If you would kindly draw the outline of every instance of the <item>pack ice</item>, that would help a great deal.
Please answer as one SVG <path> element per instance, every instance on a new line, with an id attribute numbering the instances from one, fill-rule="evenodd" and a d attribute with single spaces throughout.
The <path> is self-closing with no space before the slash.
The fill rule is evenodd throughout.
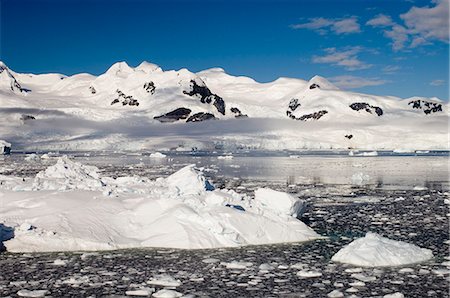
<path id="1" fill-rule="evenodd" d="M 295 217 L 303 205 L 301 201 L 287 194 L 265 189 L 256 190 L 254 198 L 225 189 L 215 189 L 204 176 L 201 170 L 192 165 L 187 166 L 168 177 L 153 180 L 143 177 L 120 177 L 116 179 L 101 176 L 96 167 L 83 165 L 66 157 L 57 159 L 56 164 L 37 174 L 35 178 L 25 182 L 20 177 L 0 176 L 0 199 L 0 227 L 14 229 L 13 235 L 4 239 L 4 244 L 8 251 L 17 252 L 92 250 L 104 250 L 139 247 L 163 247 L 193 249 L 242 246 L 242 245 L 306 241 L 317 239 L 319 235 Z"/>
<path id="2" fill-rule="evenodd" d="M 332 258 L 332 261 L 350 264 L 358 266 L 372 267 L 391 266 L 398 266 L 422 262 L 433 258 L 433 254 L 431 250 L 419 247 L 415 245 L 399 241 L 392 240 L 381 236 L 375 233 L 368 232 L 365 237 L 355 240 L 337 252 Z"/>

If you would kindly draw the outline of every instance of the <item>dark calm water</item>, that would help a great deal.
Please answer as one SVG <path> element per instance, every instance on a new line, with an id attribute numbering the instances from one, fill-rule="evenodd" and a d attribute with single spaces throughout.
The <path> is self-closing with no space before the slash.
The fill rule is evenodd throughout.
<path id="1" fill-rule="evenodd" d="M 389 154 L 373 157 L 350 157 L 341 153 L 313 154 L 303 152 L 259 153 L 237 152 L 232 159 L 217 159 L 222 153 L 170 153 L 166 159 L 152 159 L 146 154 L 126 155 L 110 153 L 86 155 L 82 153 L 73 154 L 76 160 L 98 166 L 108 176 L 138 175 L 152 177 L 166 176 L 185 165 L 194 163 L 201 167 L 216 186 L 230 188 L 250 194 L 258 187 L 268 187 L 292 193 L 308 202 L 309 207 L 302 220 L 327 239 L 314 242 L 245 247 L 232 249 L 198 250 L 145 249 L 90 253 L 76 253 L 0 254 L 0 296 L 16 296 L 19 290 L 47 290 L 47 295 L 55 297 L 71 296 L 78 297 L 125 296 L 127 291 L 155 287 L 156 291 L 163 288 L 145 283 L 156 274 L 168 274 L 182 282 L 175 290 L 191 297 L 326 297 L 330 292 L 347 297 L 378 297 L 399 291 L 407 297 L 449 297 L 449 240 L 448 217 L 449 183 L 448 154 L 423 154 L 419 156 L 393 156 Z M 368 230 L 393 239 L 405 241 L 430 248 L 436 257 L 429 262 L 397 268 L 357 268 L 331 262 L 330 257 L 353 238 L 363 236 Z M 0 158 L 0 174 L 29 177 L 54 162 L 53 158 L 25 163 L 23 154 Z M 322 276 L 306 278 L 296 275 L 301 270 L 318 272 Z M 247 264 L 241 269 L 227 268 L 226 264 L 234 261 Z M 53 264 L 56 259 L 61 260 L 60 265 Z"/>

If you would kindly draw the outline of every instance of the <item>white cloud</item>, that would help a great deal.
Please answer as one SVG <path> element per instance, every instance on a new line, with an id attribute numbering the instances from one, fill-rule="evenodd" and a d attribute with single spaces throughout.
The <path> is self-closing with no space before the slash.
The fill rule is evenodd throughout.
<path id="1" fill-rule="evenodd" d="M 439 79 L 435 80 L 434 80 L 430 82 L 430 85 L 433 86 L 441 86 L 445 84 L 445 80 Z"/>
<path id="2" fill-rule="evenodd" d="M 309 19 L 309 22 L 298 24 L 291 25 L 291 28 L 296 29 L 307 29 L 315 31 L 322 35 L 329 33 L 331 31 L 337 34 L 344 34 L 357 33 L 361 32 L 361 30 L 357 17 L 353 16 L 352 17 L 341 19 L 328 19 L 320 17 L 321 18 L 313 18 Z"/>
<path id="3" fill-rule="evenodd" d="M 364 49 L 361 47 L 350 47 L 339 51 L 335 48 L 328 48 L 324 50 L 327 53 L 323 56 L 313 56 L 312 61 L 313 63 L 328 64 L 340 66 L 350 71 L 365 69 L 372 67 L 372 65 L 365 63 L 359 59 L 357 55 Z"/>
<path id="4" fill-rule="evenodd" d="M 412 34 L 416 34 L 425 39 L 445 41 L 444 42 L 449 42 L 449 0 L 436 1 L 436 6 L 432 7 L 413 7 L 406 13 L 400 16 L 405 23 L 407 27 L 411 30 Z"/>
<path id="5" fill-rule="evenodd" d="M 327 79 L 335 85 L 340 88 L 347 89 L 355 89 L 370 86 L 376 86 L 385 84 L 389 82 L 390 81 L 380 79 L 378 78 L 366 78 L 354 76 L 346 75 L 342 75 L 344 76 L 338 76 L 327 78 Z"/>
<path id="6" fill-rule="evenodd" d="M 448 43 L 449 41 L 449 0 L 436 0 L 433 7 L 418 7 L 414 6 L 407 12 L 399 16 L 404 22 L 404 26 L 393 21 L 391 17 L 383 14 L 378 15 L 366 23 L 366 25 L 384 28 L 384 35 L 388 38 L 392 40 L 392 47 L 395 52 L 407 48 L 414 48 L 423 45 L 429 44 L 436 40 Z"/>
<path id="7" fill-rule="evenodd" d="M 402 68 L 399 66 L 393 65 L 389 65 L 385 67 L 382 70 L 384 73 L 391 74 L 396 72 Z"/>
<path id="8" fill-rule="evenodd" d="M 379 14 L 374 18 L 365 23 L 368 25 L 375 27 L 383 27 L 392 26 L 394 23 L 391 18 L 392 17 L 383 14 Z"/>

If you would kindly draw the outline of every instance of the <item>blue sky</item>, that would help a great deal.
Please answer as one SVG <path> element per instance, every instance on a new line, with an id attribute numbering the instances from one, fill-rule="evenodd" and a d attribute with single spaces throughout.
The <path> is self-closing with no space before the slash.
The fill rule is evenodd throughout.
<path id="1" fill-rule="evenodd" d="M 324 0 L 220 1 L 172 1 L 64 0 L 1 0 L 1 15 L 0 58 L 14 71 L 36 73 L 57 72 L 69 75 L 82 72 L 100 74 L 116 61 L 125 61 L 133 67 L 144 60 L 158 64 L 164 69 L 179 69 L 185 67 L 194 72 L 213 67 L 223 67 L 229 74 L 250 76 L 261 82 L 271 81 L 281 76 L 308 79 L 317 74 L 325 77 L 345 89 L 381 95 L 438 97 L 448 101 L 449 77 L 448 0 Z"/>

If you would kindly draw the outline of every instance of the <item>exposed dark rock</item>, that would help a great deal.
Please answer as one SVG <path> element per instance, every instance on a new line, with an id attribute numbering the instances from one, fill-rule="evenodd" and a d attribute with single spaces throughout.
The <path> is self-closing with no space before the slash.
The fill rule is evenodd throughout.
<path id="1" fill-rule="evenodd" d="M 124 106 L 126 105 L 133 106 L 139 106 L 139 102 L 131 96 L 128 96 L 126 95 L 121 91 L 117 89 L 116 92 L 118 94 L 118 98 L 114 99 L 111 103 L 111 105 L 113 105 L 117 103 L 122 102 L 123 107 Z"/>
<path id="2" fill-rule="evenodd" d="M 246 118 L 249 116 L 245 114 L 241 114 L 243 113 L 240 111 L 241 110 L 235 107 L 232 107 L 230 110 L 231 112 L 235 114 L 235 118 Z"/>
<path id="3" fill-rule="evenodd" d="M 93 86 L 90 86 L 89 89 L 91 92 L 91 94 L 96 94 L 97 91 L 96 90 Z"/>
<path id="4" fill-rule="evenodd" d="M 354 110 L 357 111 L 364 110 L 372 115 L 374 111 L 378 116 L 382 116 L 383 114 L 383 110 L 380 108 L 376 106 L 369 105 L 368 103 L 360 102 L 356 103 L 352 103 L 349 107 Z"/>
<path id="5" fill-rule="evenodd" d="M 296 117 L 296 116 L 292 114 L 292 112 L 288 110 L 286 113 L 288 117 L 294 120 L 306 121 L 311 120 L 317 120 L 319 119 L 323 116 L 329 112 L 326 110 L 320 110 L 320 111 L 309 114 L 302 115 L 301 117 Z"/>
<path id="6" fill-rule="evenodd" d="M 150 81 L 151 82 L 145 83 L 143 87 L 146 92 L 153 94 L 155 93 L 156 86 L 155 88 L 154 82 Z"/>
<path id="7" fill-rule="evenodd" d="M 314 83 L 310 85 L 309 88 L 309 89 L 313 89 L 318 88 L 320 89 L 320 86 L 317 84 Z"/>
<path id="8" fill-rule="evenodd" d="M 349 135 L 345 135 L 345 138 L 350 139 L 354 138 L 353 137 L 353 135 L 351 134 Z"/>
<path id="9" fill-rule="evenodd" d="M 297 120 L 303 121 L 312 120 L 317 120 L 321 118 L 323 116 L 329 112 L 326 110 L 320 110 L 320 111 L 309 114 L 304 115 L 298 118 L 294 118 Z"/>
<path id="10" fill-rule="evenodd" d="M 289 105 L 290 106 L 288 106 L 291 111 L 295 111 L 297 108 L 301 106 L 301 104 L 300 104 L 298 99 L 296 98 L 294 98 L 290 100 Z"/>
<path id="11" fill-rule="evenodd" d="M 214 103 L 213 104 L 216 108 L 221 114 L 225 115 L 225 103 L 221 97 L 215 94 L 213 94 L 207 86 L 199 86 L 195 80 L 191 80 L 190 83 L 191 90 L 189 91 L 183 91 L 183 93 L 190 96 L 194 96 L 199 97 L 202 103 L 211 104 L 212 101 Z"/>
<path id="12" fill-rule="evenodd" d="M 11 147 L 10 144 L 5 144 L 1 142 L 0 143 L 0 156 L 1 154 L 5 155 L 9 155 L 11 151 Z"/>
<path id="13" fill-rule="evenodd" d="M 224 100 L 220 97 L 216 95 L 212 95 L 214 96 L 214 102 L 213 104 L 216 108 L 218 112 L 224 115 L 225 115 L 225 104 Z"/>
<path id="14" fill-rule="evenodd" d="M 34 116 L 25 114 L 22 114 L 20 118 L 20 120 L 24 121 L 31 120 L 35 120 L 36 118 Z"/>
<path id="15" fill-rule="evenodd" d="M 11 91 L 15 92 L 17 90 L 20 92 L 31 92 L 31 90 L 29 89 L 24 88 L 20 85 L 16 79 L 5 65 L 0 65 L 0 73 L 6 72 L 6 73 L 10 79 L 10 87 Z"/>
<path id="16" fill-rule="evenodd" d="M 181 107 L 183 108 L 178 108 L 172 111 L 160 116 L 156 116 L 153 118 L 163 123 L 166 122 L 175 122 L 175 121 L 187 119 L 192 110 L 185 108 Z"/>
<path id="17" fill-rule="evenodd" d="M 424 113 L 428 115 L 429 114 L 439 112 L 443 111 L 442 110 L 442 104 L 430 101 L 420 100 L 413 100 L 408 103 L 408 105 L 412 105 L 412 108 L 415 109 L 422 109 Z"/>
<path id="18" fill-rule="evenodd" d="M 214 115 L 209 113 L 199 112 L 189 117 L 186 122 L 198 122 L 213 119 L 217 119 Z"/>

